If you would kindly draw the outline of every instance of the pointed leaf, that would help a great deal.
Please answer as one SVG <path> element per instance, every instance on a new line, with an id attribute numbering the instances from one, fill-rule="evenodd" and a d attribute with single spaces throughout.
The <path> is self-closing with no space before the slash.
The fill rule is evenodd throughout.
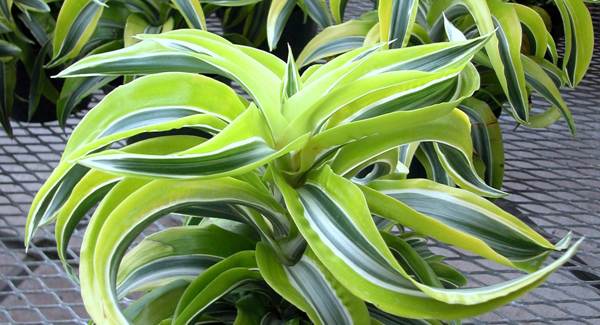
<path id="1" fill-rule="evenodd" d="M 409 40 L 415 21 L 419 4 L 419 0 L 380 0 L 378 4 L 378 10 L 380 27 L 380 40 L 383 42 L 393 41 L 390 45 L 391 48 L 398 48 L 406 46 Z"/>

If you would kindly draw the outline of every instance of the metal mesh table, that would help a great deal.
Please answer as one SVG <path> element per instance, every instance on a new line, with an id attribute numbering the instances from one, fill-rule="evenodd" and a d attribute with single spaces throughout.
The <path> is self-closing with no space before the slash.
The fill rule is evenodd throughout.
<path id="1" fill-rule="evenodd" d="M 501 120 L 505 132 L 506 164 L 505 190 L 510 193 L 509 197 L 499 203 L 534 227 L 554 242 L 571 230 L 577 235 L 587 238 L 574 259 L 549 278 L 547 283 L 515 302 L 472 321 L 477 323 L 502 324 L 546 324 L 550 323 L 571 324 L 600 324 L 600 47 L 596 47 L 594 59 L 588 75 L 576 91 L 565 91 L 564 96 L 573 111 L 579 134 L 571 138 L 564 121 L 543 130 L 515 129 L 516 124 L 509 117 Z M 42 229 L 33 241 L 27 254 L 23 247 L 23 235 L 26 216 L 33 195 L 57 163 L 71 129 L 81 119 L 81 114 L 70 119 L 65 132 L 54 123 L 44 125 L 15 123 L 15 140 L 10 139 L 0 133 L 0 324 L 33 324 L 46 323 L 61 324 L 84 323 L 87 319 L 76 284 L 70 281 L 59 264 L 51 229 Z M 470 285 L 490 284 L 511 278 L 520 273 L 455 250 L 438 247 L 452 262 L 469 275 Z M 78 248 L 82 237 L 83 225 L 75 234 L 69 249 L 70 262 L 76 265 Z M 596 39 L 600 43 L 600 6 L 592 8 L 595 23 Z M 150 231 L 161 229 L 162 225 L 156 225 Z"/>

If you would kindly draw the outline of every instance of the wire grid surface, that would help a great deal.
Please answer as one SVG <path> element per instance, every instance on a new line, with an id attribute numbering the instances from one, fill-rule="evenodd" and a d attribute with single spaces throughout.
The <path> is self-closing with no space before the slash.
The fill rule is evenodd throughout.
<path id="1" fill-rule="evenodd" d="M 583 235 L 587 238 L 574 259 L 549 278 L 547 282 L 529 294 L 498 310 L 467 322 L 498 324 L 600 324 L 600 47 L 596 47 L 594 61 L 588 75 L 576 91 L 565 91 L 564 96 L 573 111 L 578 129 L 577 138 L 571 137 L 564 122 L 560 122 L 545 130 L 515 129 L 515 123 L 509 118 L 502 118 L 505 139 L 506 165 L 505 189 L 511 195 L 500 204 L 523 219 L 554 242 L 571 230 L 579 237 Z M 87 322 L 87 318 L 77 286 L 63 272 L 58 259 L 51 227 L 43 229 L 36 235 L 27 254 L 23 247 L 23 237 L 26 215 L 34 194 L 59 160 L 68 134 L 81 118 L 81 113 L 70 119 L 65 133 L 54 122 L 47 125 L 15 123 L 15 140 L 9 139 L 2 133 L 0 139 L 0 324 L 74 324 Z M 435 250 L 449 257 L 449 261 L 468 274 L 471 286 L 494 283 L 515 277 L 519 273 L 462 252 L 440 246 Z M 68 251 L 69 261 L 76 266 L 78 249 L 82 236 L 83 224 L 75 233 Z M 600 41 L 600 6 L 592 9 L 596 31 L 596 39 Z M 155 231 L 175 221 L 169 220 L 152 226 L 149 232 Z"/>

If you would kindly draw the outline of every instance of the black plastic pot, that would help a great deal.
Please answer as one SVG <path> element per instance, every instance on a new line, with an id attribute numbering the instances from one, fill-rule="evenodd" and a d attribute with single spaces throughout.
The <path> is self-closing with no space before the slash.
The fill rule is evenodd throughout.
<path id="1" fill-rule="evenodd" d="M 548 2 L 550 3 L 540 5 L 541 8 L 547 12 L 549 17 L 550 17 L 551 27 L 550 33 L 556 41 L 557 41 L 564 36 L 564 26 L 560 12 L 557 6 L 552 2 Z"/>
<path id="2" fill-rule="evenodd" d="M 56 104 L 54 103 L 43 95 L 41 97 L 36 111 L 30 120 L 28 117 L 28 100 L 31 82 L 29 76 L 22 65 L 23 64 L 17 64 L 17 79 L 13 107 L 11 116 L 14 120 L 21 121 L 39 123 L 53 121 L 57 121 L 56 110 Z M 62 79 L 52 78 L 51 81 L 59 92 L 64 82 Z M 87 108 L 90 101 L 90 97 L 87 97 L 77 106 L 76 111 L 80 109 Z"/>
<path id="3" fill-rule="evenodd" d="M 287 62 L 288 51 L 287 44 L 289 44 L 295 57 L 297 57 L 309 41 L 317 34 L 318 28 L 317 24 L 310 18 L 305 18 L 304 12 L 300 9 L 296 7 L 290 16 L 288 21 L 284 29 L 281 37 L 278 43 L 278 47 L 271 52 L 283 60 Z"/>
<path id="4" fill-rule="evenodd" d="M 318 28 L 317 24 L 308 17 L 305 20 L 305 14 L 299 7 L 295 7 L 291 14 L 279 40 L 277 48 L 270 52 L 287 62 L 288 52 L 287 44 L 289 44 L 295 56 L 298 56 L 299 54 L 309 41 L 317 34 Z M 224 34 L 242 34 L 243 28 L 243 24 L 239 24 L 231 27 L 225 26 L 223 28 Z M 222 20 L 224 15 L 225 9 L 221 8 L 216 11 L 216 15 Z M 265 41 L 258 47 L 263 50 L 269 51 L 267 42 Z M 267 6 L 264 8 L 257 8 L 256 10 L 268 10 Z M 258 13 L 258 16 L 263 16 L 266 20 L 266 13 L 263 15 Z M 261 21 L 261 28 L 264 28 L 264 22 Z"/>
<path id="5" fill-rule="evenodd" d="M 20 62 L 17 66 L 17 78 L 12 114 L 12 118 L 18 121 L 27 121 L 40 123 L 41 122 L 46 122 L 56 120 L 56 113 L 55 104 L 42 95 L 40 99 L 39 105 L 37 110 L 33 117 L 29 120 L 28 117 L 28 98 L 30 89 L 31 81 L 22 64 Z"/>

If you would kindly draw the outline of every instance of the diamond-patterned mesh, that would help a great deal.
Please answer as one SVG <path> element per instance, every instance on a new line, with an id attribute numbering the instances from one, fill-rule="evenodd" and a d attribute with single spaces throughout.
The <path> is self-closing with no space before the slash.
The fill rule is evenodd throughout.
<path id="1" fill-rule="evenodd" d="M 571 137 L 564 121 L 543 130 L 515 129 L 516 123 L 509 118 L 502 118 L 506 147 L 506 173 L 505 188 L 511 195 L 499 204 L 522 218 L 551 240 L 556 241 L 570 231 L 587 238 L 574 259 L 549 278 L 547 283 L 519 300 L 473 321 L 494 324 L 546 324 L 550 323 L 571 324 L 600 324 L 600 47 L 597 46 L 593 63 L 588 75 L 576 91 L 565 91 L 564 96 L 573 111 L 578 129 L 577 137 Z M 40 230 L 27 253 L 23 247 L 23 234 L 26 215 L 33 195 L 58 161 L 68 134 L 81 117 L 80 114 L 70 119 L 65 134 L 55 123 L 39 124 L 14 123 L 16 139 L 12 140 L 0 133 L 0 324 L 32 324 L 47 323 L 60 324 L 85 323 L 86 317 L 77 286 L 69 280 L 59 265 L 51 228 Z M 469 275 L 470 286 L 495 283 L 514 277 L 520 273 L 452 249 L 440 247 L 436 249 L 450 257 L 450 261 Z M 75 234 L 69 249 L 70 262 L 76 264 L 83 226 Z M 600 7 L 592 8 L 596 30 L 596 39 L 600 41 Z M 355 13 L 366 5 L 355 6 L 351 9 Z M 151 231 L 163 228 L 157 224 Z"/>

